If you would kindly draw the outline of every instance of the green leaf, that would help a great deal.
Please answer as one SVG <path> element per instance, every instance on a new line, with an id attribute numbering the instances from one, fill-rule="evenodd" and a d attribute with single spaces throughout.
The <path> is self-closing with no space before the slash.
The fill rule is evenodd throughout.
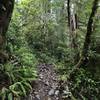
<path id="1" fill-rule="evenodd" d="M 31 83 L 25 82 L 22 83 L 30 89 L 32 89 L 31 85 L 29 84 Z"/>
<path id="2" fill-rule="evenodd" d="M 25 96 L 26 96 L 26 92 L 25 87 L 24 85 L 20 83 L 20 86 L 24 95 Z"/>
<path id="3" fill-rule="evenodd" d="M 13 100 L 13 96 L 12 93 L 9 93 L 8 96 L 8 100 Z"/>

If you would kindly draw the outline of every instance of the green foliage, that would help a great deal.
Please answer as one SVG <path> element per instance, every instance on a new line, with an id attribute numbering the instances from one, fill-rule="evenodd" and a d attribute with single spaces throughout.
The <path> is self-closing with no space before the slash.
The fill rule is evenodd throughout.
<path id="1" fill-rule="evenodd" d="M 6 38 L 7 36 L 7 46 L 6 50 L 10 56 L 10 57 L 7 63 L 3 65 L 0 65 L 0 77 L 1 75 L 0 81 L 1 85 L 0 90 L 0 97 L 2 97 L 2 100 L 5 100 L 6 97 L 9 100 L 13 100 L 13 98 L 16 98 L 20 100 L 20 97 L 28 95 L 27 94 L 27 93 L 31 88 L 30 82 L 36 79 L 37 74 L 36 69 L 37 62 L 41 63 L 39 62 L 54 64 L 56 67 L 60 75 L 61 79 L 66 80 L 66 77 L 73 68 L 72 66 L 76 64 L 78 61 L 81 55 L 80 54 L 83 48 L 88 19 L 90 15 L 91 11 L 92 3 L 93 0 L 72 0 L 71 3 L 75 5 L 74 13 L 77 14 L 78 18 L 78 29 L 74 30 L 76 34 L 75 39 L 77 46 L 74 48 L 71 47 L 71 38 L 70 29 L 68 26 L 67 17 L 68 17 L 66 4 L 67 4 L 66 0 L 51 0 L 51 2 L 48 1 L 50 0 L 23 0 L 20 2 L 16 3 L 13 15 L 9 28 Z M 82 99 L 83 100 L 91 100 L 92 97 L 93 99 L 94 100 L 98 100 L 100 91 L 99 87 L 100 83 L 97 79 L 100 75 L 100 67 L 99 69 L 100 61 L 100 35 L 100 31 L 99 26 L 100 28 L 100 22 L 99 17 L 100 7 L 97 12 L 97 14 L 94 20 L 93 34 L 91 38 L 92 41 L 89 50 L 87 64 L 82 66 L 88 67 L 83 69 L 78 70 L 78 72 L 74 72 L 70 80 L 70 84 L 69 86 L 72 93 L 78 100 Z M 95 75 L 94 73 L 95 70 Z"/>
<path id="2" fill-rule="evenodd" d="M 10 85 L 7 87 L 3 86 L 3 87 L 0 93 L 1 93 L 0 96 L 0 97 L 5 98 L 9 98 L 9 96 L 13 96 L 19 97 L 21 96 L 25 96 L 31 87 L 30 82 L 34 80 L 35 80 L 37 74 L 34 67 L 32 66 L 24 66 L 24 63 L 22 67 L 21 65 L 19 66 L 15 66 L 9 62 L 10 63 L 5 64 L 2 69 L 1 71 L 3 71 L 3 75 L 2 75 L 4 78 L 4 74 L 7 78 L 9 83 L 4 83 Z M 12 99 L 10 99 L 8 100 L 13 100 L 13 99 L 14 98 L 12 97 Z"/>
<path id="3" fill-rule="evenodd" d="M 94 76 L 92 75 L 93 74 L 81 68 L 80 70 L 74 73 L 73 74 L 70 79 L 70 83 L 71 81 L 70 85 L 70 89 L 74 96 L 77 97 L 78 100 L 81 99 L 83 99 L 88 100 L 92 98 L 94 100 L 99 100 L 100 98 L 99 93 L 100 95 L 100 86 L 99 88 L 100 84 L 100 80 L 96 80 Z"/>
<path id="4" fill-rule="evenodd" d="M 26 96 L 27 92 L 27 89 L 29 92 L 29 89 L 32 89 L 31 84 L 30 86 L 29 82 L 25 81 L 19 81 L 21 82 L 17 82 L 12 85 L 9 86 L 9 88 L 5 88 L 4 86 L 0 92 L 0 96 L 2 97 L 2 100 L 8 99 L 6 100 L 12 100 L 16 98 L 16 99 L 20 99 L 20 96 Z"/>
<path id="5" fill-rule="evenodd" d="M 17 61 L 14 59 L 10 61 L 6 64 L 2 65 L 1 72 L 3 72 L 2 76 L 4 76 L 2 77 L 6 76 L 8 81 L 7 82 L 9 83 L 4 83 L 10 85 L 1 89 L 3 90 L 0 93 L 1 93 L 0 97 L 5 98 L 13 98 L 15 96 L 16 98 L 21 96 L 25 96 L 30 90 L 31 88 L 32 90 L 30 83 L 30 82 L 36 79 L 37 74 L 35 66 L 36 66 L 37 62 L 37 61 L 32 53 L 28 53 L 30 52 L 27 50 L 24 49 L 26 48 L 20 48 L 22 49 L 18 49 L 20 50 L 14 53 L 17 55 L 20 55 L 18 56 L 19 60 Z M 10 99 L 8 100 L 12 100 L 14 99 Z"/>

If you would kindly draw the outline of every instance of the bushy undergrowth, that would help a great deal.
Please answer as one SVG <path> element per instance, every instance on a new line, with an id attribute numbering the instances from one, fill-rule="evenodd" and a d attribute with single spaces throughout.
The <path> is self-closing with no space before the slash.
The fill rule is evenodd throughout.
<path id="1" fill-rule="evenodd" d="M 100 98 L 100 94 L 99 96 L 100 92 L 100 86 L 99 88 L 100 84 L 100 80 L 99 79 L 97 80 L 93 75 L 93 74 L 88 71 L 86 71 L 86 70 L 81 68 L 79 71 L 75 72 L 74 72 L 69 81 L 70 82 L 69 85 L 70 89 L 72 93 L 77 99 L 78 100 L 82 99 L 83 100 L 99 100 Z"/>
<path id="2" fill-rule="evenodd" d="M 24 47 L 16 51 L 14 57 L 13 57 L 5 64 L 0 66 L 2 67 L 0 68 L 1 70 L 0 72 L 2 72 L 2 74 L 0 74 L 0 77 L 1 75 L 4 80 L 5 77 L 5 81 L 3 80 L 1 82 L 2 86 L 1 84 L 2 88 L 1 86 L 0 97 L 3 99 L 1 100 L 5 100 L 5 97 L 8 100 L 13 100 L 15 98 L 20 98 L 22 96 L 26 96 L 26 95 L 32 88 L 30 84 L 33 80 L 35 80 L 37 75 L 36 71 L 36 67 L 37 61 L 35 57 L 27 48 Z M 3 83 L 4 82 L 6 83 Z"/>

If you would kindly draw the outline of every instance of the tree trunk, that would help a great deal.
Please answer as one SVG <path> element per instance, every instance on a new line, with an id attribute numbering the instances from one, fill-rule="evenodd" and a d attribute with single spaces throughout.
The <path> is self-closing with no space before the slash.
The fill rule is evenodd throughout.
<path id="1" fill-rule="evenodd" d="M 70 0 L 68 0 L 67 3 L 67 7 L 68 19 L 68 25 L 70 28 Z"/>
<path id="2" fill-rule="evenodd" d="M 98 4 L 99 0 L 94 0 L 91 14 L 89 18 L 88 24 L 87 27 L 87 32 L 85 38 L 85 39 L 83 50 L 82 55 L 85 59 L 88 55 L 88 52 L 91 41 L 91 36 L 93 32 L 93 19 L 95 16 L 98 6 Z"/>
<path id="3" fill-rule="evenodd" d="M 2 63 L 6 58 L 7 54 L 4 53 L 6 45 L 6 33 L 8 29 L 8 28 L 11 18 L 14 6 L 14 0 L 0 0 L 0 63 Z"/>
<path id="4" fill-rule="evenodd" d="M 71 52 L 71 56 L 72 54 L 73 56 L 72 51 L 75 55 L 73 58 L 73 62 L 74 64 L 77 60 L 78 58 L 77 54 L 78 56 L 78 51 L 77 53 L 78 49 L 77 40 L 76 42 L 77 38 L 76 30 L 77 28 L 77 15 L 74 9 L 75 9 L 74 4 L 71 4 L 71 1 L 69 0 L 67 2 L 67 6 L 68 20 L 69 33 L 70 41 L 70 48 L 72 52 Z"/>
<path id="5" fill-rule="evenodd" d="M 77 64 L 76 67 L 78 68 L 82 66 L 80 65 L 85 65 L 85 62 L 88 56 L 89 47 L 91 42 L 91 36 L 93 32 L 93 19 L 95 16 L 98 6 L 98 4 L 99 0 L 94 0 L 93 4 L 92 11 L 89 18 L 87 28 L 87 32 L 85 38 L 84 46 L 83 47 L 82 54 L 80 60 Z"/>

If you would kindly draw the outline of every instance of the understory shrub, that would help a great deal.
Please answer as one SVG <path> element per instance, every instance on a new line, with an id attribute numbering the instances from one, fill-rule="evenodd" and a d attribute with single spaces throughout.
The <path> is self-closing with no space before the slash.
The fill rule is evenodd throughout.
<path id="1" fill-rule="evenodd" d="M 72 93 L 77 99 L 78 100 L 82 99 L 83 100 L 99 100 L 100 98 L 100 94 L 99 96 L 100 92 L 100 80 L 99 79 L 97 80 L 93 75 L 92 73 L 91 75 L 91 72 L 84 70 L 86 69 L 81 68 L 79 71 L 75 72 L 74 72 L 69 81 L 70 83 L 69 84 L 70 90 Z"/>

